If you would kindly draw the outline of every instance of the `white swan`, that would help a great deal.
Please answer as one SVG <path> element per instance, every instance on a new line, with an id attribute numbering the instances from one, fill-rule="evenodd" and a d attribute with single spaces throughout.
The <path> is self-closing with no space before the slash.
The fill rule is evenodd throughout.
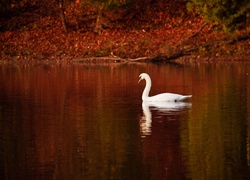
<path id="1" fill-rule="evenodd" d="M 151 88 L 151 79 L 149 75 L 145 73 L 141 73 L 143 74 L 140 74 L 138 84 L 141 80 L 145 79 L 146 83 L 146 85 L 142 95 L 142 100 L 145 102 L 159 102 L 168 101 L 175 102 L 184 100 L 188 98 L 192 97 L 192 95 L 183 95 L 171 93 L 163 93 L 153 96 L 149 97 L 149 93 Z"/>

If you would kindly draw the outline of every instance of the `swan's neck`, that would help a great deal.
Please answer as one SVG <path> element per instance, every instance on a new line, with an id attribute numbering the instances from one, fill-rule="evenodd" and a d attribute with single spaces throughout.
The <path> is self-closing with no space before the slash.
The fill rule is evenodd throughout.
<path id="1" fill-rule="evenodd" d="M 146 85 L 143 92 L 142 96 L 142 100 L 144 101 L 149 97 L 149 93 L 151 88 L 151 81 L 150 77 L 148 77 L 144 80 L 146 81 Z"/>

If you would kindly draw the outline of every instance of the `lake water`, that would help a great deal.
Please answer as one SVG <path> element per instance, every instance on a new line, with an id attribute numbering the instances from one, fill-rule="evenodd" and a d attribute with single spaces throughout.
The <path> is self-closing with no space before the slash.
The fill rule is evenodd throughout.
<path id="1" fill-rule="evenodd" d="M 46 180 L 55 179 L 68 179 L 72 180 L 85 179 L 168 179 L 172 180 L 179 179 L 183 180 L 188 179 L 221 179 L 234 180 L 250 178 L 250 62 L 225 63 L 150 64 L 144 63 L 120 64 L 96 64 L 92 63 L 80 64 L 68 64 L 0 65 L 0 173 L 1 179 L 42 179 Z M 151 76 L 152 82 L 151 95 L 164 92 L 170 92 L 194 95 L 187 101 L 182 103 L 142 104 L 141 95 L 145 85 L 145 81 L 138 83 L 138 77 L 141 72 L 146 72 Z"/>

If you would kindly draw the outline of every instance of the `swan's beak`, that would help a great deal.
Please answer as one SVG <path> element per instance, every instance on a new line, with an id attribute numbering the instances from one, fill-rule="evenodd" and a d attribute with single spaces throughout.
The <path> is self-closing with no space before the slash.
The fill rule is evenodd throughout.
<path id="1" fill-rule="evenodd" d="M 142 80 L 141 76 L 138 82 L 138 83 Z"/>

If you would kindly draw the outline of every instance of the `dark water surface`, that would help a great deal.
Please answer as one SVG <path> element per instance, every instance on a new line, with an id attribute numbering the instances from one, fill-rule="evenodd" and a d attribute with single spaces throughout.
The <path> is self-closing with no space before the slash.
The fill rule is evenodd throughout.
<path id="1" fill-rule="evenodd" d="M 55 179 L 78 179 L 179 179 L 225 179 L 229 180 L 244 179 L 250 179 L 250 63 L 237 62 L 239 63 L 197 63 L 181 65 L 175 64 L 103 64 L 95 65 L 91 64 L 33 65 L 0 65 L 0 179 L 42 179 L 46 180 Z M 141 97 L 145 82 L 138 83 L 138 77 L 141 72 L 146 72 L 151 76 L 153 85 L 151 95 L 164 92 L 173 92 L 183 94 L 192 94 L 193 96 L 188 102 L 180 103 L 142 104 Z"/>

